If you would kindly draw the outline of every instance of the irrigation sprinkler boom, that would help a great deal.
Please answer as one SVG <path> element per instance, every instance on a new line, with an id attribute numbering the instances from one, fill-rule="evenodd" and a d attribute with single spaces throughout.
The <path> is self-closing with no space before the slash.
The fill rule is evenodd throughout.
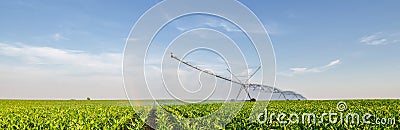
<path id="1" fill-rule="evenodd" d="M 171 53 L 171 58 L 175 59 L 175 60 L 179 61 L 179 62 L 184 64 L 201 72 L 211 75 L 224 80 L 237 84 L 241 85 L 242 86 L 241 90 L 244 89 L 245 89 L 248 97 L 252 100 L 254 100 L 254 98 L 251 98 L 250 94 L 246 88 L 246 85 L 240 82 L 232 80 L 228 78 L 226 78 L 222 76 L 215 74 L 206 70 L 203 70 L 197 67 L 190 64 L 189 63 L 182 60 L 175 56 Z M 239 93 L 240 95 L 240 92 Z"/>
<path id="2" fill-rule="evenodd" d="M 278 100 L 282 95 L 286 101 L 287 99 L 287 98 L 284 94 L 293 95 L 300 100 L 300 98 L 305 99 L 303 96 L 292 91 L 283 91 L 279 89 L 269 86 L 265 85 L 248 83 L 250 78 L 252 78 L 261 67 L 261 66 L 256 69 L 256 71 L 251 74 L 249 78 L 244 81 L 246 82 L 242 82 L 228 69 L 227 68 L 228 71 L 237 81 L 218 75 L 190 64 L 188 62 L 184 61 L 173 55 L 173 53 L 171 53 L 171 58 L 176 60 L 186 65 L 199 71 L 216 77 L 224 80 L 230 82 L 240 85 L 241 87 L 237 96 L 236 97 L 236 101 L 239 96 L 242 90 L 246 90 L 245 91 L 247 95 L 250 100 L 248 101 L 256 101 L 256 99 L 251 96 L 249 92 L 249 89 L 258 90 L 266 92 L 278 93 L 280 94 Z"/>
<path id="3" fill-rule="evenodd" d="M 175 56 L 171 53 L 171 58 L 172 58 L 179 61 L 180 62 L 188 66 L 197 70 L 213 76 L 223 79 L 227 81 L 232 82 L 237 84 L 242 85 L 242 83 L 235 81 L 232 80 L 219 75 L 217 75 L 213 73 L 206 70 L 203 70 L 186 62 L 182 60 Z"/>

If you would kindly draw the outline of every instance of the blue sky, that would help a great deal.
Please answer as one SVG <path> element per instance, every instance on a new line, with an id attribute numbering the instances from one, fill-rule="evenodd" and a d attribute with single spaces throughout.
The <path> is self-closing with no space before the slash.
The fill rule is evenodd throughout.
<path id="1" fill-rule="evenodd" d="M 159 2 L 158 0 L 124 1 L 99 1 L 95 0 L 77 1 L 18 1 L 5 0 L 0 2 L 0 98 L 84 98 L 88 96 L 99 99 L 118 98 L 124 98 L 121 75 L 122 54 L 126 39 L 133 25 L 143 13 Z M 381 98 L 399 98 L 400 84 L 398 80 L 400 69 L 400 15 L 398 15 L 400 2 L 395 0 L 377 1 L 363 1 L 359 0 L 349 1 L 275 1 L 249 0 L 241 2 L 256 14 L 269 33 L 275 50 L 277 64 L 277 86 L 282 89 L 296 91 L 311 99 Z M 181 28 L 190 28 L 191 22 L 200 24 L 208 21 L 201 18 L 189 18 L 187 22 L 177 22 L 170 26 L 176 30 L 167 33 L 177 34 Z M 220 32 L 230 32 L 219 25 Z"/>

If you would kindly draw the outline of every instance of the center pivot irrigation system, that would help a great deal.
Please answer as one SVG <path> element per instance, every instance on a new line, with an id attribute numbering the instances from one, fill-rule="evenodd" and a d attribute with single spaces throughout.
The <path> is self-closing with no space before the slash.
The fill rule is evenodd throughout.
<path id="1" fill-rule="evenodd" d="M 237 77 L 228 69 L 227 70 L 237 81 L 218 75 L 190 64 L 187 62 L 180 59 L 176 56 L 174 56 L 172 52 L 171 54 L 171 58 L 176 60 L 190 67 L 199 71 L 216 77 L 220 79 L 234 83 L 240 85 L 241 87 L 237 95 L 235 100 L 237 101 L 239 96 L 243 90 L 244 90 L 247 95 L 248 99 L 248 100 L 245 101 L 255 101 L 257 100 L 253 97 L 252 97 L 249 91 L 251 90 L 254 91 L 258 91 L 268 93 L 278 94 L 279 96 L 280 97 L 274 99 L 272 95 L 271 100 L 282 100 L 281 97 L 283 97 L 283 100 L 306 100 L 306 98 L 300 94 L 296 93 L 292 91 L 284 91 L 280 90 L 280 89 L 265 85 L 248 83 L 249 81 L 256 73 L 261 67 L 261 66 L 256 69 L 256 71 L 251 74 L 250 77 L 243 82 Z"/>

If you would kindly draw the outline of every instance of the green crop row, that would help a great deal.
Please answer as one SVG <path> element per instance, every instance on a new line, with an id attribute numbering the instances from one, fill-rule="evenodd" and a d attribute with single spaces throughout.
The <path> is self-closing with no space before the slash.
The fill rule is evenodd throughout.
<path id="1" fill-rule="evenodd" d="M 134 110 L 126 102 L 122 106 L 120 102 L 94 101 L 34 101 L 0 100 L 0 129 L 142 129 L 145 127 L 145 123 L 136 114 Z M 138 108 L 136 111 L 144 110 L 149 108 Z"/>
<path id="2" fill-rule="evenodd" d="M 340 110 L 337 108 L 337 104 L 342 101 L 328 100 L 330 101 L 278 101 L 262 102 L 230 103 L 225 103 L 229 106 L 224 108 L 221 104 L 193 105 L 186 105 L 163 107 L 176 118 L 183 119 L 202 117 L 215 114 L 220 110 L 232 110 L 231 107 L 241 107 L 241 109 L 239 110 L 228 124 L 224 124 L 224 129 L 399 129 L 400 117 L 400 100 L 345 100 L 346 108 L 345 110 Z M 204 127 L 209 128 L 220 128 L 213 123 L 203 123 L 197 118 L 197 121 L 192 120 L 190 125 L 183 128 L 196 129 Z M 215 123 L 224 118 L 223 116 L 216 114 Z M 259 113 L 263 113 L 259 119 L 258 117 Z M 332 115 L 330 120 L 329 114 Z"/>
<path id="3" fill-rule="evenodd" d="M 399 129 L 400 117 L 400 100 L 345 100 L 345 109 L 338 109 L 337 104 L 342 101 L 316 101 L 310 100 L 308 101 L 285 101 L 253 102 L 217 103 L 178 105 L 164 105 L 156 107 L 155 116 L 156 129 Z M 145 129 L 148 117 L 153 106 L 141 106 L 131 107 L 127 101 L 36 101 L 14 100 L 0 100 L 0 129 Z M 345 120 L 346 116 L 350 115 L 349 117 L 356 116 L 351 114 L 358 114 L 359 121 L 355 122 Z M 336 113 L 332 119 L 328 118 L 328 114 Z M 367 115 L 367 121 L 361 118 Z M 333 118 L 337 122 L 331 122 Z"/>

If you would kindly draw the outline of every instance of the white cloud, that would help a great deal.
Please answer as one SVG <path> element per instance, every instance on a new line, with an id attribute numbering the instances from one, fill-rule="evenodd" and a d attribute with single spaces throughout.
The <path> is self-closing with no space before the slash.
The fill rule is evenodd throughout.
<path id="1" fill-rule="evenodd" d="M 189 29 L 190 28 L 182 27 L 175 27 L 180 31 L 185 31 Z"/>
<path id="2" fill-rule="evenodd" d="M 102 73 L 113 74 L 121 72 L 122 54 L 118 53 L 106 53 L 94 54 L 78 50 L 70 50 L 60 49 L 49 47 L 42 47 L 26 45 L 21 43 L 17 44 L 12 44 L 0 43 L 0 56 L 4 56 L 12 58 L 11 62 L 15 62 L 19 60 L 18 64 L 21 64 L 21 66 L 28 67 L 40 68 L 46 66 L 46 68 L 42 71 L 52 71 L 52 69 L 63 70 L 67 74 L 79 75 L 80 74 L 91 74 L 95 73 L 97 74 Z M 3 64 L 14 64 L 9 62 L 8 62 Z"/>
<path id="3" fill-rule="evenodd" d="M 67 40 L 69 39 L 65 37 L 60 33 L 56 33 L 52 35 L 52 38 L 54 41 Z"/>
<path id="4" fill-rule="evenodd" d="M 242 30 L 233 23 L 227 20 L 217 18 L 202 16 L 195 16 L 181 21 L 185 21 L 186 20 L 186 22 L 175 22 L 174 24 L 176 29 L 182 32 L 185 31 L 198 28 L 213 28 L 218 30 L 222 30 L 228 32 L 244 32 L 244 30 Z M 238 25 L 239 26 L 246 30 L 247 33 L 261 34 L 265 34 L 265 31 L 259 25 L 257 21 L 239 20 L 241 21 L 236 21 Z M 274 25 L 266 24 L 269 26 L 261 25 L 265 28 L 267 28 L 269 33 L 273 34 L 282 33 L 280 29 L 282 27 L 278 27 L 278 24 L 274 23 L 271 23 Z"/>
<path id="5" fill-rule="evenodd" d="M 0 74 L 0 98 L 33 99 L 83 99 L 88 96 L 95 99 L 125 99 L 125 96 L 122 81 L 122 55 L 119 53 L 102 53 L 96 54 L 78 50 L 70 50 L 54 48 L 28 45 L 20 43 L 14 44 L 4 43 L 0 43 Z"/>
<path id="6" fill-rule="evenodd" d="M 55 42 L 67 40 L 71 40 L 70 39 L 66 37 L 63 33 L 57 32 L 55 33 L 49 34 L 38 36 L 33 36 L 32 39 L 37 42 L 47 43 L 51 42 Z M 78 33 L 83 33 L 81 32 L 75 32 Z"/>
<path id="7" fill-rule="evenodd" d="M 384 45 L 393 43 L 397 43 L 399 41 L 398 36 L 399 38 L 400 34 L 395 33 L 391 34 L 381 32 L 365 36 L 360 38 L 359 41 L 361 43 L 368 45 Z"/>
<path id="8" fill-rule="evenodd" d="M 230 32 L 240 32 L 241 30 L 234 26 L 230 24 L 228 24 L 224 22 L 217 20 L 210 20 L 207 22 L 203 24 L 211 27 L 222 28 L 227 31 Z"/>
<path id="9" fill-rule="evenodd" d="M 123 38 L 125 41 L 130 42 L 135 42 L 141 40 L 137 38 Z"/>
<path id="10" fill-rule="evenodd" d="M 225 21 L 212 19 L 209 19 L 208 21 L 203 24 L 203 26 L 207 26 L 216 28 L 220 28 L 228 32 L 243 32 L 245 31 L 240 29 L 240 28 L 235 26 L 235 25 Z M 249 23 L 245 23 L 250 25 L 248 27 L 247 30 L 246 29 L 247 33 L 264 34 L 265 32 L 262 28 L 261 31 L 257 25 L 257 24 L 249 24 L 250 23 L 250 22 L 246 21 Z M 268 27 L 264 25 L 261 25 L 265 28 L 270 30 L 266 30 L 270 33 L 273 34 L 281 33 L 277 26 L 278 25 L 267 26 L 270 28 L 266 28 Z M 241 26 L 243 27 L 243 25 L 238 25 Z M 272 28 L 274 29 L 271 29 Z"/>
<path id="11" fill-rule="evenodd" d="M 325 67 L 325 68 L 333 66 L 338 64 L 342 61 L 338 60 L 335 60 L 331 62 L 327 65 L 323 67 Z"/>
<path id="12" fill-rule="evenodd" d="M 290 68 L 290 72 L 283 72 L 277 74 L 279 75 L 292 77 L 290 76 L 294 76 L 299 74 L 314 73 L 318 73 L 326 71 L 341 63 L 340 59 L 332 61 L 328 64 L 323 66 L 311 68 L 300 67 L 298 68 Z"/>
<path id="13" fill-rule="evenodd" d="M 207 27 L 218 28 L 222 29 L 228 32 L 241 32 L 241 30 L 233 25 L 221 20 L 211 19 L 207 19 L 207 20 L 203 22 L 199 22 L 199 24 L 198 25 L 182 26 L 181 25 L 176 27 L 179 31 L 186 31 L 192 29 L 203 27 Z"/>

